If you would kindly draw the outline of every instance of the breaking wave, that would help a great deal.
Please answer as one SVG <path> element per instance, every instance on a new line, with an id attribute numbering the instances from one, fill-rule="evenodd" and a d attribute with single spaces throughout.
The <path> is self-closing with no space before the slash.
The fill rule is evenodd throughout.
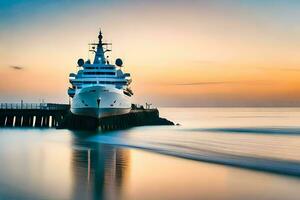
<path id="1" fill-rule="evenodd" d="M 265 171 L 296 176 L 300 176 L 300 138 L 298 135 L 300 132 L 300 128 L 265 128 L 211 128 L 203 129 L 163 128 L 137 128 L 127 131 L 118 131 L 89 137 L 89 141 L 100 143 L 147 150 L 154 152 L 170 155 L 183 158 L 214 163 Z M 239 133 L 234 137 L 228 135 L 228 133 Z M 293 145 L 288 145 L 293 141 Z"/>

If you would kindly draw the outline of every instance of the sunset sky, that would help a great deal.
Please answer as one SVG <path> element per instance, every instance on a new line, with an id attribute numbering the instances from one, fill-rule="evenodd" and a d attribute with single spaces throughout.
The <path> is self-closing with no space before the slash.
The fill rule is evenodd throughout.
<path id="1" fill-rule="evenodd" d="M 18 102 L 22 99 L 28 102 L 38 102 L 42 99 L 48 102 L 68 102 L 67 89 L 69 87 L 68 76 L 70 72 L 75 72 L 78 58 L 86 59 L 89 55 L 87 44 L 96 40 L 99 28 L 103 31 L 105 41 L 113 43 L 111 58 L 113 62 L 118 56 L 123 59 L 126 71 L 130 72 L 133 78 L 132 88 L 135 94 L 135 103 L 151 102 L 157 106 L 300 106 L 300 0 L 236 0 L 178 1 L 174 0 L 150 1 L 118 1 L 112 0 L 84 1 L 4 0 L 0 0 L 0 102 Z"/>

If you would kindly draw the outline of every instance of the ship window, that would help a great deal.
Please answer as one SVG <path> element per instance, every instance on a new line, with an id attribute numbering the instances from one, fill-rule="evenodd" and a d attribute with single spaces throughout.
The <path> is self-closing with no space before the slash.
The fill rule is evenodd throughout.
<path id="1" fill-rule="evenodd" d="M 73 84 L 95 84 L 98 82 L 96 81 L 74 81 Z"/>
<path id="2" fill-rule="evenodd" d="M 99 84 L 115 84 L 115 82 L 113 81 L 99 81 Z"/>
<path id="3" fill-rule="evenodd" d="M 114 70 L 116 68 L 114 67 L 100 67 L 100 69 L 110 70 Z M 99 69 L 99 67 L 98 67 L 86 66 L 88 67 L 84 67 L 84 69 Z"/>
<path id="4" fill-rule="evenodd" d="M 115 75 L 115 72 L 84 72 L 84 75 Z"/>
<path id="5" fill-rule="evenodd" d="M 99 84 L 119 84 L 120 85 L 128 83 L 125 81 L 121 81 L 123 82 L 119 81 L 121 82 L 109 81 L 99 81 Z"/>
<path id="6" fill-rule="evenodd" d="M 85 84 L 96 84 L 98 82 L 94 81 L 84 81 Z"/>
<path id="7" fill-rule="evenodd" d="M 106 70 L 112 69 L 116 69 L 113 67 L 101 67 L 101 69 L 108 69 Z"/>

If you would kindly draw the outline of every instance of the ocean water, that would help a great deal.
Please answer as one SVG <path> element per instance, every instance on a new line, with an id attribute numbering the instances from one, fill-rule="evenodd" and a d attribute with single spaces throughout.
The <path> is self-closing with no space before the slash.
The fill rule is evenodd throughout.
<path id="1" fill-rule="evenodd" d="M 160 115 L 180 124 L 180 126 L 148 126 L 108 132 L 95 131 L 91 132 L 49 129 L 24 129 L 4 128 L 0 129 L 0 199 L 299 199 L 300 189 L 300 108 L 160 108 Z"/>
<path id="2" fill-rule="evenodd" d="M 162 115 L 182 125 L 171 127 L 141 127 L 130 129 L 125 132 L 121 131 L 116 131 L 109 134 L 97 135 L 89 139 L 92 141 L 129 147 L 145 149 L 160 153 L 191 159 L 231 165 L 292 175 L 300 176 L 300 108 L 162 108 L 161 111 Z"/>

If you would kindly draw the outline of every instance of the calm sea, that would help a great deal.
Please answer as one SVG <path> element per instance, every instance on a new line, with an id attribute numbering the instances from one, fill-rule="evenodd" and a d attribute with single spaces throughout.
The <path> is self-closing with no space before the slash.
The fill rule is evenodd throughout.
<path id="1" fill-rule="evenodd" d="M 152 126 L 132 128 L 126 130 L 106 132 L 96 131 L 92 132 L 49 129 L 26 129 L 4 128 L 0 129 L 0 199 L 234 199 L 300 199 L 300 108 L 160 108 L 160 115 L 180 124 L 180 126 Z"/>

